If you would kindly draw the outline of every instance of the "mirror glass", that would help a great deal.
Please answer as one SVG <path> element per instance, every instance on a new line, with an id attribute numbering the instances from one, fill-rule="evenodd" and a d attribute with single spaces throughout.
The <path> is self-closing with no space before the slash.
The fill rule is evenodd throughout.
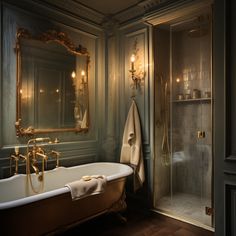
<path id="1" fill-rule="evenodd" d="M 88 130 L 88 80 L 89 56 L 86 49 L 81 46 L 76 47 L 71 41 L 66 34 L 53 31 L 49 31 L 37 37 L 32 37 L 30 33 L 24 29 L 18 30 L 16 50 L 17 56 L 17 117 L 16 126 L 17 136 L 28 135 L 40 133 L 71 131 L 79 132 Z"/>

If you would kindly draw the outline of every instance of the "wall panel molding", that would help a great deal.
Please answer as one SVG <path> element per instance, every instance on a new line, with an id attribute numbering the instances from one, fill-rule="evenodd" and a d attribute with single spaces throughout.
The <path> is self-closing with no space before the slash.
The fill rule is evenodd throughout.
<path id="1" fill-rule="evenodd" d="M 76 17 L 46 5 L 41 6 L 43 1 L 33 1 L 25 0 L 19 1 L 5 0 L 1 2 L 2 21 L 1 24 L 3 34 L 1 38 L 2 58 L 1 63 L 3 76 L 0 81 L 1 95 L 0 99 L 1 103 L 0 116 L 1 120 L 0 129 L 0 177 L 6 177 L 6 173 L 9 172 L 9 157 L 14 151 L 14 146 L 20 146 L 20 153 L 25 154 L 26 145 L 29 138 L 21 138 L 17 139 L 14 126 L 16 106 L 15 104 L 16 96 L 15 88 L 16 86 L 15 60 L 14 48 L 16 27 L 24 27 L 30 29 L 36 32 L 51 28 L 61 29 L 73 38 L 75 44 L 81 44 L 88 49 L 91 58 L 90 69 L 91 80 L 90 81 L 90 118 L 91 125 L 89 131 L 85 133 L 76 134 L 72 133 L 54 133 L 49 135 L 53 140 L 56 136 L 62 142 L 52 147 L 61 153 L 61 163 L 67 166 L 89 162 L 98 161 L 101 147 L 100 143 L 103 130 L 100 125 L 102 117 L 100 109 L 106 104 L 100 100 L 104 93 L 105 87 L 103 86 L 105 65 L 104 48 L 105 35 L 104 31 L 100 26 L 89 23 Z M 53 161 L 49 161 L 49 166 L 53 166 Z"/>
<path id="2" fill-rule="evenodd" d="M 1 90 L 0 95 L 0 120 L 2 120 L 2 115 L 3 117 L 2 110 L 2 106 L 1 108 L 2 100 L 2 94 L 1 96 L 2 92 L 3 86 L 2 80 L 3 82 L 2 73 L 2 64 L 3 54 L 3 50 L 0 50 L 0 92 Z M 0 48 L 2 48 L 2 27 L 1 18 L 0 20 L 0 24 L 1 22 L 0 27 Z M 0 122 L 0 148 L 2 145 L 2 126 L 3 126 L 2 122 Z M 3 6 L 1 2 L 0 3 L 0 10 L 1 14 L 0 15 L 2 15 L 3 10 Z"/>
<path id="3" fill-rule="evenodd" d="M 153 25 L 158 25 L 176 19 L 189 15 L 194 16 L 199 10 L 203 10 L 204 9 L 209 8 L 210 4 L 213 3 L 213 0 L 200 0 L 196 1 L 188 0 L 182 0 L 178 1 L 173 1 L 169 4 L 159 8 L 159 9 L 152 11 L 154 12 L 147 13 L 145 17 L 144 18 L 145 21 Z"/>
<path id="4" fill-rule="evenodd" d="M 228 175 L 232 175 L 230 176 L 235 175 L 236 175 L 236 171 L 224 170 L 224 174 Z"/>
<path id="5" fill-rule="evenodd" d="M 235 225 L 236 219 L 236 186 L 235 184 L 225 183 L 225 210 L 226 208 L 225 215 L 225 235 L 236 235 L 236 223 Z"/>
<path id="6" fill-rule="evenodd" d="M 46 19 L 52 19 L 62 23 L 66 25 L 67 19 L 71 19 L 78 24 L 101 31 L 103 30 L 100 24 L 103 20 L 104 16 L 83 6 L 80 4 L 75 3 L 75 1 L 69 0 L 65 1 L 45 0 L 23 0 L 19 1 L 9 0 L 3 0 L 5 6 L 10 6 L 16 8 L 20 8 L 26 12 L 30 12 L 31 14 L 38 15 Z M 76 25 L 73 26 L 76 27 Z"/>
<path id="7" fill-rule="evenodd" d="M 236 2 L 232 0 L 214 0 L 214 22 L 213 49 L 214 89 L 214 167 L 214 182 L 215 228 L 215 235 L 217 236 L 236 235 L 235 223 L 236 221 L 236 164 L 236 127 L 235 123 L 236 117 L 236 84 L 235 80 L 236 70 L 235 68 L 236 58 L 235 54 L 236 50 L 235 42 L 236 38 L 236 15 L 235 17 Z"/>
<path id="8" fill-rule="evenodd" d="M 150 145 L 149 125 L 150 127 L 149 118 L 150 120 L 149 111 L 150 110 L 149 103 L 149 69 L 148 64 L 149 66 L 148 49 L 148 27 L 143 28 L 127 32 L 124 34 L 125 52 L 123 60 L 125 64 L 124 66 L 125 82 L 124 87 L 125 85 L 125 110 L 127 115 L 132 100 L 131 99 L 132 95 L 135 94 L 135 99 L 139 112 L 141 122 L 143 139 L 142 140 L 144 145 Z M 137 47 L 139 56 L 143 66 L 142 70 L 144 71 L 145 75 L 143 80 L 142 80 L 140 88 L 134 90 L 131 88 L 132 84 L 131 76 L 129 71 L 130 69 L 130 60 L 135 42 L 137 42 Z M 135 67 L 138 67 L 137 63 Z"/>
<path id="9" fill-rule="evenodd" d="M 226 146 L 225 161 L 236 162 L 236 126 L 235 122 L 236 118 L 236 108 L 235 110 L 236 102 L 236 93 L 235 95 L 236 87 L 236 83 L 235 79 L 236 73 L 235 65 L 236 61 L 236 57 L 234 53 L 236 50 L 235 42 L 236 38 L 236 34 L 235 30 L 236 24 L 236 18 L 234 12 L 232 11 L 233 7 L 233 3 L 235 6 L 235 1 L 227 0 L 225 3 L 225 43 L 225 94 L 227 94 L 226 98 L 226 115 L 225 113 L 226 119 L 225 127 L 226 135 L 225 140 Z"/>

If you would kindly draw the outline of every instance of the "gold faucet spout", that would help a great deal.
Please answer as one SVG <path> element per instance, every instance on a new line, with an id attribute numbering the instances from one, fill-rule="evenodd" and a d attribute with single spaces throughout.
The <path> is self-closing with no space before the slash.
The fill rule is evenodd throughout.
<path id="1" fill-rule="evenodd" d="M 36 156 L 38 156 L 46 160 L 47 160 L 47 155 L 44 154 L 40 152 L 36 152 Z"/>
<path id="2" fill-rule="evenodd" d="M 22 160 L 23 158 L 23 161 L 27 161 L 27 157 L 21 154 L 19 154 L 19 156 Z"/>
<path id="3" fill-rule="evenodd" d="M 39 170 L 37 166 L 37 162 L 35 161 L 34 160 L 31 164 L 31 166 L 34 170 L 37 176 L 39 174 Z"/>

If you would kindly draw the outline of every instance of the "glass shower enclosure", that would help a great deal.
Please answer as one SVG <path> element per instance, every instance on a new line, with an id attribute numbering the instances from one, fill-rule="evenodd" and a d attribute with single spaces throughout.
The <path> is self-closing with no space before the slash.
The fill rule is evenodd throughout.
<path id="1" fill-rule="evenodd" d="M 207 228 L 212 228 L 212 163 L 213 159 L 212 152 L 212 72 L 211 68 L 212 48 L 211 13 L 206 12 L 195 16 L 182 19 L 157 26 L 155 30 L 155 70 L 156 74 L 155 91 L 155 157 L 154 180 L 154 207 L 159 212 L 190 223 Z"/>

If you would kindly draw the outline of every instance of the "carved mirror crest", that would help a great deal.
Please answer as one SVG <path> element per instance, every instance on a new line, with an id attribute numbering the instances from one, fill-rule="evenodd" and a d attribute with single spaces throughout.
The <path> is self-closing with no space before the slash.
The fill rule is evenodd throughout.
<path id="1" fill-rule="evenodd" d="M 84 132 L 88 130 L 89 126 L 89 96 L 88 92 L 89 72 L 89 66 L 90 58 L 87 49 L 79 45 L 77 48 L 65 33 L 54 30 L 50 30 L 37 36 L 32 36 L 28 30 L 21 28 L 17 32 L 16 42 L 17 76 L 16 89 L 17 93 L 16 110 L 16 136 L 32 135 L 41 133 L 62 132 Z"/>

